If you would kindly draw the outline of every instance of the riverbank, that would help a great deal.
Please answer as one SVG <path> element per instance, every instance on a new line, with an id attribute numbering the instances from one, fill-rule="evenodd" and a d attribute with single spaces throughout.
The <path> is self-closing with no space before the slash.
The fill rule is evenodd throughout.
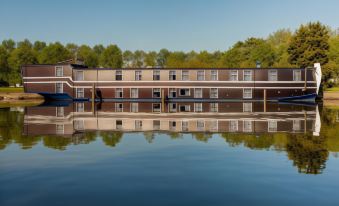
<path id="1" fill-rule="evenodd" d="M 17 92 L 0 92 L 0 107 L 19 106 L 31 106 L 38 105 L 44 102 L 44 97 L 38 94 L 27 93 Z"/>
<path id="2" fill-rule="evenodd" d="M 326 91 L 325 90 L 324 95 L 323 101 L 325 106 L 334 106 L 338 107 L 339 105 L 339 91 Z"/>

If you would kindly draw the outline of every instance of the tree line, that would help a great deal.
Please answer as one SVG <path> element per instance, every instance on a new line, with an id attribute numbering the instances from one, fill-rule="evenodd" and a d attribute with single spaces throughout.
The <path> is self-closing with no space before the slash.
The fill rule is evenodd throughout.
<path id="1" fill-rule="evenodd" d="M 271 34 L 266 38 L 256 38 L 252 37 L 236 43 L 231 47 L 224 51 L 217 51 L 213 52 L 203 51 L 198 52 L 194 51 L 186 52 L 163 49 L 159 51 L 145 51 L 141 50 L 131 51 L 127 50 L 123 51 L 115 44 L 104 46 L 100 44 L 92 47 L 85 45 L 78 45 L 71 43 L 64 45 L 59 42 L 48 43 L 41 41 L 31 42 L 27 39 L 17 42 L 11 39 L 3 40 L 0 46 L 0 84 L 6 84 L 13 85 L 21 82 L 20 71 L 21 65 L 28 64 L 54 64 L 69 59 L 81 59 L 88 67 L 106 67 L 117 68 L 140 67 L 157 67 L 161 68 L 168 67 L 199 68 L 203 67 L 210 68 L 255 67 L 257 62 L 260 62 L 262 67 L 305 67 L 312 66 L 314 62 L 319 62 L 323 65 L 325 81 L 329 87 L 339 75 L 339 34 L 319 22 L 312 22 L 301 26 L 294 32 L 288 29 L 281 29 Z"/>

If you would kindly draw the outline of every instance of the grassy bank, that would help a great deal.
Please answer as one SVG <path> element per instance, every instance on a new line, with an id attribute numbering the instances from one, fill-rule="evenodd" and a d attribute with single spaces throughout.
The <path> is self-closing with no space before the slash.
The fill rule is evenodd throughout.
<path id="1" fill-rule="evenodd" d="M 330 88 L 328 88 L 324 91 L 327 92 L 339 92 L 339 87 L 334 87 Z"/>
<path id="2" fill-rule="evenodd" d="M 0 93 L 23 93 L 24 91 L 25 90 L 21 87 L 0 87 Z"/>

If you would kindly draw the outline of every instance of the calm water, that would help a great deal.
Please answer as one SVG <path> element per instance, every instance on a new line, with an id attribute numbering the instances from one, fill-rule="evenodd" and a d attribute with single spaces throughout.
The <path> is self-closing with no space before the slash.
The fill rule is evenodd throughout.
<path id="1" fill-rule="evenodd" d="M 21 108 L 0 108 L 0 206 L 15 205 L 187 205 L 339 205 L 339 110 L 313 106 L 287 105 L 270 105 L 264 110 L 261 104 L 218 104 L 218 113 L 207 112 L 197 113 L 179 113 L 163 114 L 140 111 L 153 105 L 138 105 L 139 113 L 126 112 L 130 106 L 111 104 L 97 105 L 94 110 L 90 104 L 74 104 L 56 107 L 52 106 Z"/>

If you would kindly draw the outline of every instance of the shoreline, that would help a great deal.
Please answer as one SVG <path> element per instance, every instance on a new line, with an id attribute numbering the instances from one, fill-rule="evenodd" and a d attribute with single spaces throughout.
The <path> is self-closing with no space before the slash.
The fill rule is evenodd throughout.
<path id="1" fill-rule="evenodd" d="M 44 102 L 44 97 L 38 94 L 29 93 L 17 92 L 0 92 L 0 109 L 1 107 L 20 106 L 35 106 L 40 104 Z"/>

